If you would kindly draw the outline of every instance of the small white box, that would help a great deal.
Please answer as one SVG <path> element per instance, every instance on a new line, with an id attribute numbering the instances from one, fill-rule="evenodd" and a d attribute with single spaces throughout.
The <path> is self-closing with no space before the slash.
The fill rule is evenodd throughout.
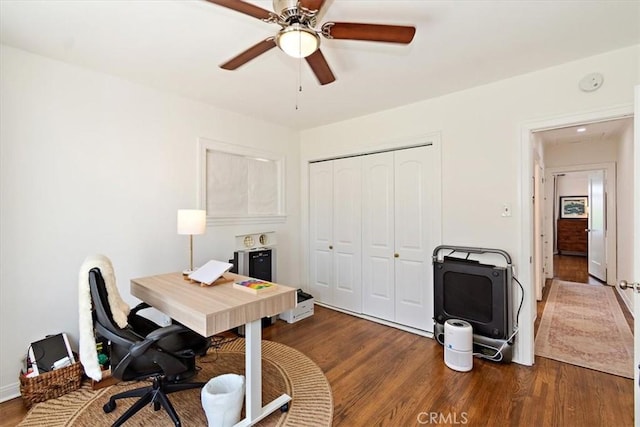
<path id="1" fill-rule="evenodd" d="M 285 311 L 279 315 L 280 318 L 288 323 L 293 323 L 295 322 L 311 316 L 314 314 L 314 298 L 310 298 L 303 301 L 299 301 L 296 307 L 290 310 Z"/>

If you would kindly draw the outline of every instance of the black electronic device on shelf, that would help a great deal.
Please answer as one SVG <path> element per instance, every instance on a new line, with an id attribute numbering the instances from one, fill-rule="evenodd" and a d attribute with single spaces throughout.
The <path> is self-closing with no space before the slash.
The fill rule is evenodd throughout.
<path id="1" fill-rule="evenodd" d="M 276 281 L 276 256 L 274 248 L 258 248 L 249 250 L 235 251 L 233 260 L 228 261 L 233 264 L 232 272 L 246 276 L 267 281 Z"/>
<path id="2" fill-rule="evenodd" d="M 235 251 L 233 259 L 228 260 L 233 266 L 230 270 L 230 272 L 253 278 L 271 282 L 276 282 L 276 253 L 275 248 L 257 248 L 239 251 Z M 262 328 L 272 325 L 276 321 L 277 316 L 262 318 Z M 244 325 L 235 329 L 238 335 L 244 336 Z"/>

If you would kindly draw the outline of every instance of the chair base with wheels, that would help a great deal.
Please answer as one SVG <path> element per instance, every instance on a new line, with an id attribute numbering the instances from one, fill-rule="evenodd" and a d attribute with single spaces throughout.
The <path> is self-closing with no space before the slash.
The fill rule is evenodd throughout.
<path id="1" fill-rule="evenodd" d="M 155 412 L 164 408 L 176 427 L 181 426 L 181 422 L 173 406 L 166 395 L 168 394 L 179 391 L 197 388 L 201 388 L 206 384 L 201 382 L 179 383 L 170 382 L 165 377 L 153 377 L 151 386 L 127 391 L 111 396 L 109 400 L 103 407 L 105 414 L 114 411 L 117 405 L 116 401 L 125 398 L 139 398 L 119 419 L 114 422 L 113 427 L 121 426 L 124 422 L 144 407 L 149 404 L 153 403 Z"/>

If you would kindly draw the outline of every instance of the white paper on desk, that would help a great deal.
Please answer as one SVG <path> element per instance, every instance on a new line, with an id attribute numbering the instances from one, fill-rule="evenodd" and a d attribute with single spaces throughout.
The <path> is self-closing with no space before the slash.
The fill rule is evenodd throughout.
<path id="1" fill-rule="evenodd" d="M 223 262 L 215 260 L 210 260 L 206 264 L 190 274 L 188 277 L 192 280 L 209 285 L 219 278 L 234 265 L 227 262 Z"/>

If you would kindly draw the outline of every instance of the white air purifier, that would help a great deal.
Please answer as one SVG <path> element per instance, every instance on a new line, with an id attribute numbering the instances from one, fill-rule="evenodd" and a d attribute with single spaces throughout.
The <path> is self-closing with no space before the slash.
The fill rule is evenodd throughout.
<path id="1" fill-rule="evenodd" d="M 473 366 L 473 330 L 471 325 L 466 321 L 454 319 L 450 319 L 445 322 L 444 329 L 444 362 L 450 368 L 457 371 L 464 372 L 470 371 Z"/>

